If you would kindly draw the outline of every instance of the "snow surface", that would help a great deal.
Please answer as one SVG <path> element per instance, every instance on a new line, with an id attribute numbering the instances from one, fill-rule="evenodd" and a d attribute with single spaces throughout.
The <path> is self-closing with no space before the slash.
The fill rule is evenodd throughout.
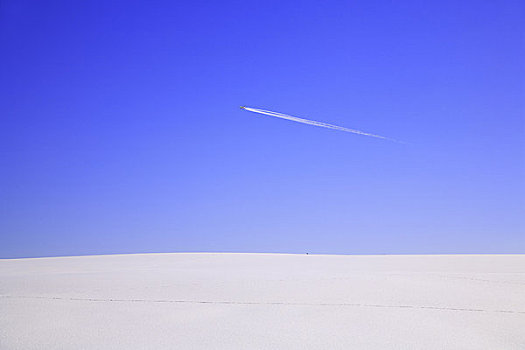
<path id="1" fill-rule="evenodd" d="M 321 349 L 525 349 L 525 255 L 452 255 L 370 256 L 176 253 L 170 254 L 118 255 L 0 260 L 0 349 Z"/>

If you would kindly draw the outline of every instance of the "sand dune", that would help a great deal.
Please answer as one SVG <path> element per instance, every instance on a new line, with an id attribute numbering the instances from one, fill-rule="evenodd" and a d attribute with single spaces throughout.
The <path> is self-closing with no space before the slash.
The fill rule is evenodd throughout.
<path id="1" fill-rule="evenodd" d="M 354 256 L 256 254 L 185 254 L 148 254 L 0 260 L 0 349 L 525 349 L 525 255 Z"/>

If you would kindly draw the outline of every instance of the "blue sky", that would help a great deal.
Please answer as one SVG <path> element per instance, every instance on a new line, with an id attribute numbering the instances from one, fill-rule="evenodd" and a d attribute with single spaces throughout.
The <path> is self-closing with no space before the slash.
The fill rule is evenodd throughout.
<path id="1" fill-rule="evenodd" d="M 0 257 L 17 257 L 152 252 L 206 251 L 358 254 L 525 253 L 525 48 L 523 39 L 525 4 L 521 1 L 412 1 L 395 3 L 383 1 L 147 1 L 92 1 L 88 2 L 4 0 L 0 6 L 1 73 L 0 127 Z M 378 134 L 405 141 L 406 145 L 277 119 L 240 110 L 239 105 L 263 108 Z"/>

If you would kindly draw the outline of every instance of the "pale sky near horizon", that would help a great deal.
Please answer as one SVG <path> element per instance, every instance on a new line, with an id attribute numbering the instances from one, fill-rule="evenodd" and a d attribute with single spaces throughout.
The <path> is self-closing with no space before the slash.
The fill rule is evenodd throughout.
<path id="1" fill-rule="evenodd" d="M 0 258 L 95 254 L 196 251 L 362 254 L 525 253 L 525 29 L 523 1 L 411 1 L 399 3 L 380 1 L 263 1 L 92 1 L 88 2 L 4 0 L 0 6 L 1 73 L 0 86 Z M 242 104 L 404 140 L 403 144 L 306 125 L 239 110 Z"/>

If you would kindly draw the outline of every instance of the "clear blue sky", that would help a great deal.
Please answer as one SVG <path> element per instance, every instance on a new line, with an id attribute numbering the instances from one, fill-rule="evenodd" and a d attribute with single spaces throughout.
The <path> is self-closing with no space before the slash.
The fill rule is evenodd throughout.
<path id="1" fill-rule="evenodd" d="M 44 1 L 4 0 L 0 5 L 0 92 L 0 257 L 16 257 L 151 252 L 207 251 L 366 254 L 468 253 L 525 253 L 525 90 L 524 1 L 138 1 Z M 406 141 L 408 146 L 240 111 L 239 105 L 257 107 L 371 132 Z"/>

